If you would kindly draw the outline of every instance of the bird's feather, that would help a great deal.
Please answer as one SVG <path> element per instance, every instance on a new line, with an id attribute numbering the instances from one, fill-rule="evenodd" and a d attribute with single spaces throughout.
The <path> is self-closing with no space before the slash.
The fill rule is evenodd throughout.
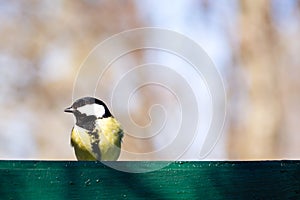
<path id="1" fill-rule="evenodd" d="M 119 156 L 120 152 L 121 141 L 123 136 L 123 132 L 121 128 L 119 123 L 112 117 L 107 117 L 109 118 L 104 118 L 96 120 L 96 125 L 94 131 L 89 131 L 78 126 L 74 126 L 72 130 L 71 137 L 71 143 L 75 150 L 75 153 L 78 160 L 117 160 Z"/>

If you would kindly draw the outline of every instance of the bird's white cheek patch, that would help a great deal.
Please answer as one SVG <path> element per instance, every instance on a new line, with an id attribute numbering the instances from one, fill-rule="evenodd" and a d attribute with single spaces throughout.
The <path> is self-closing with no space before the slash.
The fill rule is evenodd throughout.
<path id="1" fill-rule="evenodd" d="M 104 117 L 102 116 L 105 114 L 105 110 L 103 106 L 102 105 L 94 104 L 90 104 L 80 107 L 77 109 L 80 113 L 85 114 L 88 116 L 94 115 L 95 116 L 98 118 Z"/>

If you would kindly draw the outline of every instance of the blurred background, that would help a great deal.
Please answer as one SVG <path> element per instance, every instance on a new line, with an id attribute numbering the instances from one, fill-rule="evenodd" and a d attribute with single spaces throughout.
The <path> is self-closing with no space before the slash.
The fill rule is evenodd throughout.
<path id="1" fill-rule="evenodd" d="M 73 125 L 72 116 L 63 113 L 63 109 L 72 103 L 73 85 L 80 66 L 91 50 L 98 44 L 112 35 L 128 29 L 153 26 L 177 31 L 196 41 L 208 54 L 222 75 L 227 95 L 227 118 L 221 138 L 207 159 L 218 159 L 222 160 L 233 159 L 245 160 L 262 159 L 300 159 L 299 133 L 300 117 L 300 78 L 300 0 L 226 1 L 191 0 L 185 1 L 165 1 L 154 4 L 151 0 L 139 1 L 103 1 L 85 0 L 81 1 L 51 0 L 38 1 L 34 0 L 24 1 L 10 1 L 0 1 L 0 103 L 1 107 L 0 118 L 0 159 L 41 159 L 54 160 L 59 159 L 74 160 L 75 156 L 70 145 L 70 132 Z M 159 93 L 159 89 L 151 92 L 145 88 L 130 107 L 132 115 L 138 125 L 143 126 L 149 122 L 148 109 L 154 103 L 167 101 L 173 102 L 171 97 Z M 159 142 L 168 143 L 168 139 L 164 141 L 138 142 L 128 137 L 124 137 L 123 148 L 129 151 L 140 152 L 155 151 Z M 104 101 L 111 90 L 110 82 L 125 72 L 119 69 L 110 71 L 98 94 Z M 122 61 L 125 66 L 134 66 L 144 63 L 149 57 L 138 51 Z M 192 151 L 200 146 L 196 141 L 184 159 L 197 160 Z M 86 77 L 95 72 L 97 66 L 87 72 Z M 90 90 L 82 83 L 80 91 Z M 141 80 L 145 77 L 145 73 L 134 78 Z M 121 160 L 131 159 L 121 154 Z M 149 160 L 162 159 L 159 157 L 149 157 Z M 120 114 L 120 121 L 127 116 Z M 128 100 L 120 100 L 120 106 Z M 129 41 L 121 45 L 132 45 Z M 160 55 L 160 60 L 164 60 L 164 55 Z M 135 84 L 136 79 L 127 84 Z M 180 82 L 177 87 L 180 91 Z"/>

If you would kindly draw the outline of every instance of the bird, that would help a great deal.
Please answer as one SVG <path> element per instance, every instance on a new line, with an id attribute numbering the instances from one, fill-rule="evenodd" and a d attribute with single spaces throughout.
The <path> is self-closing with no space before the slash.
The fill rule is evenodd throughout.
<path id="1" fill-rule="evenodd" d="M 76 157 L 78 161 L 115 161 L 119 158 L 121 147 L 122 140 L 124 133 L 119 122 L 113 116 L 106 105 L 103 101 L 93 97 L 84 97 L 77 100 L 69 107 L 64 110 L 64 112 L 71 113 L 75 116 L 75 124 L 72 129 L 71 134 L 71 145 L 74 149 Z"/>

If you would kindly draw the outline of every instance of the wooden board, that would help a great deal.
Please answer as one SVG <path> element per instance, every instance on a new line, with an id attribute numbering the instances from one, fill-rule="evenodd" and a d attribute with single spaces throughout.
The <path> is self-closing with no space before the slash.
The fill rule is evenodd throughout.
<path id="1" fill-rule="evenodd" d="M 300 161 L 278 161 L 244 162 L 208 162 L 204 161 L 198 162 L 174 162 L 162 169 L 156 171 L 145 173 L 128 173 L 115 170 L 108 167 L 100 162 L 47 161 L 0 161 L 0 199 L 117 199 L 243 199 L 247 198 L 256 199 L 300 199 Z M 125 165 L 130 168 L 140 168 L 153 169 L 165 163 L 162 162 L 113 162 L 118 165 Z"/>

